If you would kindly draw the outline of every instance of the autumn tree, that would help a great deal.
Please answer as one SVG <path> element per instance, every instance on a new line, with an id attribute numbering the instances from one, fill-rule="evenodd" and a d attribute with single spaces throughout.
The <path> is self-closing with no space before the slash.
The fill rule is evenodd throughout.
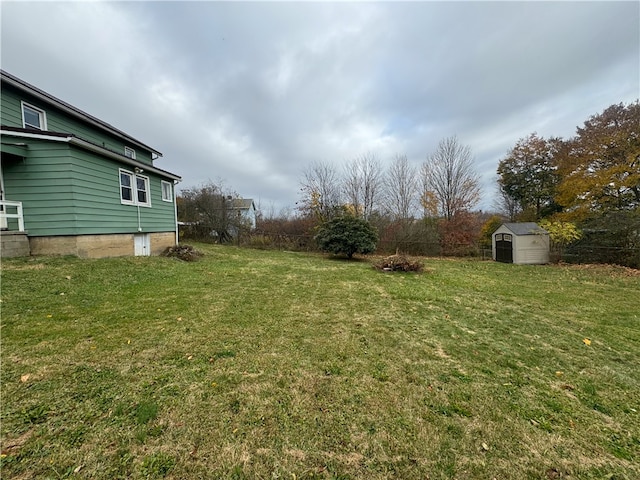
<path id="1" fill-rule="evenodd" d="M 460 144 L 455 136 L 441 140 L 435 152 L 431 154 L 423 164 L 421 171 L 423 190 L 421 197 L 424 210 L 436 212 L 447 220 L 451 220 L 458 213 L 468 211 L 476 205 L 480 199 L 480 191 L 477 173 L 474 171 L 471 151 L 469 147 Z"/>
<path id="2" fill-rule="evenodd" d="M 481 228 L 479 241 L 482 248 L 492 248 L 492 236 L 495 231 L 504 223 L 504 219 L 498 215 L 492 215 L 489 219 L 485 221 Z"/>
<path id="3" fill-rule="evenodd" d="M 301 196 L 301 200 L 298 204 L 298 208 L 304 215 L 313 217 L 320 223 L 327 221 L 338 213 L 342 211 L 341 184 L 341 179 L 333 165 L 326 162 L 313 162 L 303 173 L 300 190 Z"/>
<path id="4" fill-rule="evenodd" d="M 565 217 L 577 220 L 600 216 L 612 211 L 634 210 L 640 207 L 640 103 L 637 101 L 629 105 L 615 104 L 605 109 L 602 113 L 591 116 L 577 131 L 577 135 L 569 143 L 567 151 L 560 156 L 558 172 L 562 179 L 558 187 L 557 201 L 566 209 Z"/>
<path id="5" fill-rule="evenodd" d="M 481 226 L 479 216 L 469 211 L 464 210 L 455 213 L 450 219 L 442 218 L 438 220 L 438 229 L 441 247 L 441 254 L 448 256 L 460 256 L 473 255 L 477 253 L 477 248 L 480 236 Z"/>
<path id="6" fill-rule="evenodd" d="M 561 140 L 557 138 L 546 139 L 539 137 L 535 132 L 527 137 L 519 139 L 516 144 L 500 162 L 497 171 L 500 194 L 504 196 L 505 204 L 516 204 L 523 220 L 537 220 L 550 214 L 558 209 L 554 199 L 558 182 L 557 168 L 555 159 L 563 144 Z"/>
<path id="7" fill-rule="evenodd" d="M 548 232 L 554 252 L 557 256 L 558 260 L 562 259 L 565 247 L 578 240 L 582 237 L 582 233 L 574 223 L 544 219 L 539 222 L 539 226 Z"/>
<path id="8" fill-rule="evenodd" d="M 382 168 L 379 160 L 372 153 L 367 153 L 356 158 L 346 164 L 343 187 L 345 199 L 353 208 L 354 214 L 368 220 L 371 216 L 378 203 L 381 194 L 382 184 Z"/>

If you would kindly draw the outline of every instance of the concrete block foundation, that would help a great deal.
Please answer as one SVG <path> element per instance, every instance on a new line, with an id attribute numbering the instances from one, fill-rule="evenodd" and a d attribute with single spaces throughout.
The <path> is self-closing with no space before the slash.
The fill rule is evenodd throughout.
<path id="1" fill-rule="evenodd" d="M 71 255 L 83 258 L 97 258 L 127 256 L 134 256 L 134 234 L 105 234 L 100 235 L 57 236 L 43 237 L 29 237 L 28 241 L 30 248 L 31 255 Z M 160 255 L 167 247 L 175 245 L 175 232 L 155 232 L 150 234 L 150 255 Z"/>
<path id="2" fill-rule="evenodd" d="M 0 257 L 5 258 L 29 256 L 30 254 L 30 245 L 26 232 L 6 231 L 0 231 Z"/>

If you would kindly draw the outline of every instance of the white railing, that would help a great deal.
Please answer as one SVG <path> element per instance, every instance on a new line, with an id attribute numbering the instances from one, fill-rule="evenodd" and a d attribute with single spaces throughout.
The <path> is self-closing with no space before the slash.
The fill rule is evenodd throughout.
<path id="1" fill-rule="evenodd" d="M 18 232 L 24 232 L 24 223 L 22 202 L 4 200 L 0 200 L 0 225 L 3 229 L 8 227 L 7 219 L 17 219 L 18 223 Z M 16 209 L 16 213 L 7 213 L 8 208 Z"/>

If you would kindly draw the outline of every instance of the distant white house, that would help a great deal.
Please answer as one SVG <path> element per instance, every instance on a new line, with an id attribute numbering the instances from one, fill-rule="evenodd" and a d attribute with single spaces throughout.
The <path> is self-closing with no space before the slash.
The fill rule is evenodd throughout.
<path id="1" fill-rule="evenodd" d="M 256 229 L 256 210 L 254 202 L 252 199 L 234 198 L 231 202 L 231 210 L 237 214 L 238 216 L 247 221 L 251 229 Z"/>
<path id="2" fill-rule="evenodd" d="M 544 264 L 549 262 L 549 233 L 534 222 L 524 222 L 522 223 L 506 223 L 500 226 L 492 235 L 493 259 L 499 262 L 519 264 Z"/>

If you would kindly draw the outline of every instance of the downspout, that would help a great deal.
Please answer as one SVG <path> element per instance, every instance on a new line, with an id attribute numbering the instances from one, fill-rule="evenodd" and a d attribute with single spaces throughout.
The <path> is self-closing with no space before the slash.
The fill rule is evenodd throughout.
<path id="1" fill-rule="evenodd" d="M 173 196 L 174 210 L 175 232 L 175 242 L 176 246 L 179 245 L 179 233 L 177 215 L 177 205 L 176 186 L 178 182 L 179 181 L 175 180 L 173 182 Z"/>
<path id="2" fill-rule="evenodd" d="M 139 202 L 137 196 L 137 176 L 145 171 L 139 167 L 135 167 L 134 170 L 135 175 L 134 176 L 135 190 L 134 188 L 133 192 L 136 196 L 137 216 L 138 223 L 138 227 L 137 231 L 142 232 L 141 222 L 140 207 Z M 147 192 L 147 195 L 150 195 L 150 192 Z"/>

